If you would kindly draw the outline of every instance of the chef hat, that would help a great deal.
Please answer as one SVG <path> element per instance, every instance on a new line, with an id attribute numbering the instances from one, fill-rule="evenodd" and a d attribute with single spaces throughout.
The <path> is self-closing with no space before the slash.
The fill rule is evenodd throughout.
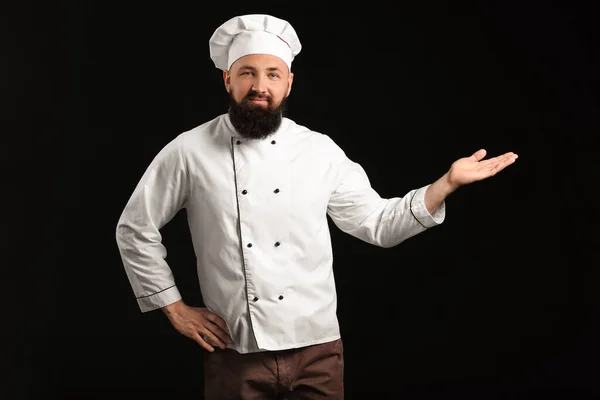
<path id="1" fill-rule="evenodd" d="M 283 60 L 291 70 L 291 62 L 301 49 L 300 41 L 294 29 L 287 21 L 268 15 L 253 14 L 235 17 L 222 24 L 214 33 L 209 41 L 210 55 L 216 67 L 222 70 L 229 70 L 232 64 L 238 59 L 249 54 L 268 54 L 276 56 Z"/>

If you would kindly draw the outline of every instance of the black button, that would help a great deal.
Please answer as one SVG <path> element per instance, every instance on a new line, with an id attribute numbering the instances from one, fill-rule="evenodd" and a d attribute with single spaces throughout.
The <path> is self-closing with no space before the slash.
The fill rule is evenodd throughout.
<path id="1" fill-rule="evenodd" d="M 284 299 L 283 298 L 283 296 L 281 295 L 277 298 L 280 300 Z"/>
<path id="2" fill-rule="evenodd" d="M 254 302 L 258 301 L 258 297 L 254 297 L 253 300 Z"/>
<path id="3" fill-rule="evenodd" d="M 280 246 L 280 242 L 276 242 L 275 245 L 276 247 Z"/>
<path id="4" fill-rule="evenodd" d="M 243 195 L 247 194 L 247 190 L 243 190 L 242 193 Z"/>
<path id="5" fill-rule="evenodd" d="M 276 142 L 274 139 L 272 142 L 271 140 L 271 144 L 274 144 L 272 145 L 276 144 Z"/>
<path id="6" fill-rule="evenodd" d="M 249 243 L 248 242 L 247 247 L 251 248 L 249 247 L 252 247 L 252 243 Z"/>
<path id="7" fill-rule="evenodd" d="M 241 141 L 239 140 L 236 142 L 239 146 L 241 143 Z"/>
<path id="8" fill-rule="evenodd" d="M 279 193 L 280 191 L 278 188 L 274 190 L 274 193 Z"/>

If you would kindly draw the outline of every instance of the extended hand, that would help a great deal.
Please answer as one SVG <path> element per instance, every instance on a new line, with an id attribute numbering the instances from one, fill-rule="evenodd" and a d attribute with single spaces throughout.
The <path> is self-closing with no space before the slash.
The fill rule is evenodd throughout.
<path id="1" fill-rule="evenodd" d="M 214 348 L 202 337 L 205 336 L 214 344 L 224 349 L 231 340 L 227 326 L 224 320 L 219 316 L 211 312 L 207 308 L 193 307 L 187 306 L 181 301 L 162 308 L 176 330 L 182 334 L 194 340 L 208 351 L 213 352 Z"/>
<path id="2" fill-rule="evenodd" d="M 448 174 L 448 181 L 454 188 L 493 176 L 508 166 L 515 162 L 518 157 L 515 153 L 509 152 L 499 156 L 482 161 L 486 154 L 486 149 L 480 149 L 471 156 L 459 159 L 452 164 Z"/>

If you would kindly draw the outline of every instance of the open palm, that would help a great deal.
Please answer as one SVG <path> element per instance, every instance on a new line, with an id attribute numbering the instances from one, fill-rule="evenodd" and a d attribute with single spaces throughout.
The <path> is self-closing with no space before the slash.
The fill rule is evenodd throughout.
<path id="1" fill-rule="evenodd" d="M 514 152 L 508 152 L 499 156 L 485 160 L 483 160 L 487 153 L 485 149 L 481 149 L 470 156 L 459 159 L 452 164 L 450 169 L 448 178 L 452 185 L 456 187 L 484 179 L 493 176 L 508 166 L 515 162 L 518 157 Z"/>

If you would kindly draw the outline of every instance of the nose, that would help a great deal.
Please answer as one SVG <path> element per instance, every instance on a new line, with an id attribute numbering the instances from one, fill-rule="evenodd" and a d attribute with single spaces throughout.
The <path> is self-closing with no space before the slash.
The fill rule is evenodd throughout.
<path id="1" fill-rule="evenodd" d="M 267 90 L 266 83 L 264 78 L 260 76 L 257 76 L 254 81 L 252 88 L 252 90 L 258 92 L 256 93 L 263 94 L 267 92 Z"/>

